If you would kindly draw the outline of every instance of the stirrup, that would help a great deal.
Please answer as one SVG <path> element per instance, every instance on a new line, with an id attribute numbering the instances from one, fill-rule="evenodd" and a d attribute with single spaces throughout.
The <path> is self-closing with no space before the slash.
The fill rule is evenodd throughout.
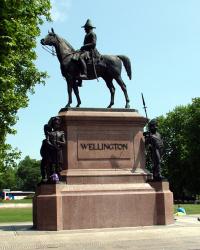
<path id="1" fill-rule="evenodd" d="M 81 80 L 87 80 L 88 78 L 86 74 L 80 74 L 79 77 Z"/>

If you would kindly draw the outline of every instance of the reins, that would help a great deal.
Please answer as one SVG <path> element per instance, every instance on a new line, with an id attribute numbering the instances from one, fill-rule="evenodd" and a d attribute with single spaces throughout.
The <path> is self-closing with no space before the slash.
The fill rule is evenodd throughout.
<path id="1" fill-rule="evenodd" d="M 42 48 L 49 53 L 54 56 L 56 56 L 57 55 L 53 47 L 53 45 L 51 50 L 48 46 L 47 48 L 47 45 L 42 45 Z M 65 55 L 63 59 L 64 59 L 69 56 L 78 52 L 79 51 L 75 51 L 70 53 Z M 58 41 L 60 42 L 59 39 Z"/>
<path id="2" fill-rule="evenodd" d="M 54 48 L 53 49 L 53 45 L 51 50 L 48 46 L 47 48 L 47 45 L 42 45 L 42 48 L 52 55 L 54 56 L 58 55 L 57 54 Z M 77 53 L 77 51 L 73 51 L 75 52 L 72 52 L 68 54 L 65 55 L 63 59 L 69 56 L 69 55 Z M 60 42 L 60 41 L 58 37 L 56 35 L 56 38 L 58 42 L 59 44 Z"/>
<path id="3" fill-rule="evenodd" d="M 52 55 L 55 56 L 56 56 L 56 53 L 54 49 L 53 50 L 53 46 L 51 50 L 49 47 L 45 47 L 48 45 L 42 45 L 42 48 Z"/>

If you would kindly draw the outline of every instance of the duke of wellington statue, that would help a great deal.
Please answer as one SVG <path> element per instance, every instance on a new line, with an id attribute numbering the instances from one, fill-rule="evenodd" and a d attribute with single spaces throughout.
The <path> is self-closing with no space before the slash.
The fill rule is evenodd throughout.
<path id="1" fill-rule="evenodd" d="M 137 110 L 130 108 L 127 88 L 121 77 L 122 66 L 124 67 L 130 80 L 131 78 L 131 64 L 129 58 L 124 55 L 102 55 L 97 49 L 97 35 L 92 21 L 88 19 L 83 26 L 86 34 L 81 48 L 76 51 L 68 41 L 57 34 L 53 29 L 41 41 L 42 46 L 54 46 L 60 67 L 61 73 L 67 81 L 68 91 L 68 101 L 65 107 L 47 121 L 45 128 L 45 137 L 42 143 L 41 150 L 42 161 L 41 166 L 41 181 L 38 185 L 33 204 L 33 219 L 34 227 L 39 230 L 55 230 L 126 227 L 173 224 L 173 196 L 169 189 L 169 185 L 167 181 L 160 178 L 154 180 L 152 175 L 146 170 L 145 159 L 145 139 L 143 135 L 143 129 L 149 120 L 139 114 Z M 97 84 L 103 84 L 101 78 L 105 81 L 110 93 L 110 102 L 107 108 L 80 108 L 81 102 L 79 94 L 79 88 L 84 86 L 88 80 L 97 79 Z M 113 83 L 114 78 L 124 94 L 125 100 L 125 108 L 113 109 L 115 89 Z M 71 108 L 73 92 L 77 100 L 77 108 Z M 94 93 L 87 93 L 89 98 Z"/>

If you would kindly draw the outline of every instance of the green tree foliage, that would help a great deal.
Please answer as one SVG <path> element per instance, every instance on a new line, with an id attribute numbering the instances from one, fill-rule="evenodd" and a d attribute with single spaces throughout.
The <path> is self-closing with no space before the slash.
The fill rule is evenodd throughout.
<path id="1" fill-rule="evenodd" d="M 33 159 L 32 159 L 28 156 L 26 156 L 23 160 L 19 162 L 19 164 L 15 167 L 8 167 L 5 172 L 1 173 L 0 178 L 0 190 L 7 188 L 7 189 L 16 190 L 21 190 L 28 191 L 35 190 L 36 185 L 38 184 L 41 179 L 40 172 L 40 161 Z"/>
<path id="2" fill-rule="evenodd" d="M 0 190 L 4 189 L 7 188 L 5 189 L 17 190 L 18 188 L 17 183 L 16 172 L 16 168 L 10 167 L 8 167 L 6 171 L 3 173 L 1 173 L 0 178 Z"/>
<path id="3" fill-rule="evenodd" d="M 20 161 L 20 162 L 17 169 L 16 175 L 18 184 L 17 185 L 20 190 L 29 191 L 34 191 L 37 185 L 40 181 L 41 180 L 40 169 L 40 161 L 33 159 L 32 159 L 28 156 L 27 156 L 23 159 L 25 160 Z"/>
<path id="4" fill-rule="evenodd" d="M 18 153 L 6 144 L 6 134 L 12 134 L 15 132 L 11 127 L 16 124 L 17 118 L 16 114 L 18 110 L 27 106 L 28 104 L 28 93 L 33 93 L 35 85 L 39 83 L 44 83 L 44 80 L 47 76 L 45 72 L 40 72 L 33 63 L 36 58 L 36 54 L 34 50 L 36 46 L 36 38 L 40 33 L 39 25 L 43 23 L 43 17 L 50 21 L 50 16 L 49 12 L 50 8 L 50 0 L 1 0 L 0 3 L 0 77 L 0 173 L 6 168 L 13 164 L 13 159 L 18 157 Z"/>
<path id="5" fill-rule="evenodd" d="M 164 118 L 164 116 L 158 117 L 159 125 L 159 130 L 162 135 L 163 139 L 165 143 L 165 154 L 164 154 L 162 167 L 164 176 L 168 178 L 173 192 L 175 197 L 182 197 L 195 195 L 200 193 L 200 98 L 193 98 L 192 103 L 186 106 L 180 106 L 176 107 L 173 111 L 168 113 Z"/>

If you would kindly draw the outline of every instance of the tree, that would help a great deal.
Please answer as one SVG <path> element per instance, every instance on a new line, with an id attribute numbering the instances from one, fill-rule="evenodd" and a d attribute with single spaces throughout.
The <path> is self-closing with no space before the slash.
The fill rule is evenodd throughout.
<path id="1" fill-rule="evenodd" d="M 10 167 L 9 166 L 4 174 L 3 172 L 0 176 L 0 190 L 5 189 L 17 190 L 18 188 L 17 183 L 16 172 L 16 168 Z"/>
<path id="2" fill-rule="evenodd" d="M 159 129 L 162 135 L 163 139 L 165 143 L 165 153 L 163 157 L 163 163 L 162 165 L 163 173 L 169 180 L 171 188 L 174 193 L 175 198 L 177 197 L 194 196 L 200 193 L 200 166 L 199 168 L 200 157 L 200 98 L 193 98 L 192 103 L 186 106 L 180 106 L 176 107 L 173 111 L 168 113 L 165 118 L 163 115 L 158 118 L 159 124 Z"/>
<path id="3" fill-rule="evenodd" d="M 10 145 L 6 144 L 6 135 L 15 133 L 12 127 L 17 122 L 17 111 L 21 108 L 27 107 L 28 103 L 28 93 L 33 93 L 35 84 L 44 83 L 44 80 L 47 76 L 45 72 L 40 72 L 33 63 L 36 58 L 36 54 L 34 50 L 36 46 L 36 38 L 40 33 L 39 25 L 43 23 L 43 17 L 50 21 L 50 0 L 42 1 L 44 0 L 1 0 L 0 3 L 0 80 L 0 173 L 13 164 L 13 159 L 19 157 L 19 155 L 16 151 L 12 149 Z"/>
<path id="4" fill-rule="evenodd" d="M 18 188 L 25 191 L 34 191 L 37 185 L 41 179 L 40 170 L 40 161 L 33 159 L 32 159 L 28 156 L 27 156 L 19 163 L 16 174 L 18 183 Z"/>

